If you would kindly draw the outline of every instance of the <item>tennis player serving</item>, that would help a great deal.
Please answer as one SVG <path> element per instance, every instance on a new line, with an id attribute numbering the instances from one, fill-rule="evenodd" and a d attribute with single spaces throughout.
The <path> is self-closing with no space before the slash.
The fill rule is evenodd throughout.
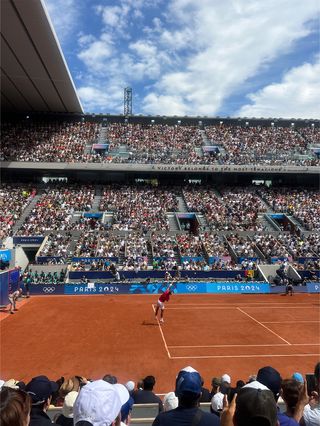
<path id="1" fill-rule="evenodd" d="M 172 282 L 167 288 L 160 296 L 157 302 L 157 306 L 155 312 L 155 316 L 157 320 L 158 318 L 158 312 L 160 308 L 160 322 L 163 323 L 164 323 L 163 315 L 164 309 L 164 303 L 169 301 L 170 297 L 170 296 L 172 293 L 170 289 L 173 284 Z"/>

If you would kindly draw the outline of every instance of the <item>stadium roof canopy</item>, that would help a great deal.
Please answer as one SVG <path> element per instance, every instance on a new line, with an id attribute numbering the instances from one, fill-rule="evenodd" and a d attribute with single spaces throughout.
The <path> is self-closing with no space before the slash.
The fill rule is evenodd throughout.
<path id="1" fill-rule="evenodd" d="M 75 89 L 73 81 L 49 17 L 45 6 L 42 0 L 1 0 L 1 106 L 2 112 L 46 112 L 83 113 L 83 109 Z"/>

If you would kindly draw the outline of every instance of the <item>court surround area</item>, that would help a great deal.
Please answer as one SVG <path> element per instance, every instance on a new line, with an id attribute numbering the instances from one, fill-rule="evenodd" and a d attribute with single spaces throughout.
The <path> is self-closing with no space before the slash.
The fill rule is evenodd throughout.
<path id="1" fill-rule="evenodd" d="M 95 380 L 107 373 L 115 374 L 120 381 L 135 380 L 150 374 L 157 378 L 156 392 L 162 393 L 173 389 L 176 372 L 189 364 L 200 371 L 208 387 L 212 377 L 228 372 L 234 381 L 241 378 L 245 380 L 262 366 L 271 365 L 280 371 L 283 377 L 289 377 L 293 372 L 310 373 L 319 359 L 320 329 L 319 294 L 296 294 L 292 297 L 279 295 L 174 295 L 166 306 L 164 314 L 165 323 L 161 326 L 154 316 L 154 309 L 158 295 L 98 296 L 36 296 L 23 301 L 15 315 L 1 314 L 1 379 L 14 378 L 27 381 L 34 376 L 44 374 L 55 380 L 61 376 L 82 375 Z"/>

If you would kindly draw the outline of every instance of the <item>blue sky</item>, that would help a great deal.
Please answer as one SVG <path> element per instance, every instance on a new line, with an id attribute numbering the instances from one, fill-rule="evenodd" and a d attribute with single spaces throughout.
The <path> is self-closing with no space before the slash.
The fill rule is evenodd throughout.
<path id="1" fill-rule="evenodd" d="M 189 0 L 43 0 L 46 5 L 85 112 L 123 114 L 123 89 L 128 86 L 133 88 L 133 114 L 140 114 L 206 116 L 307 118 L 320 118 L 320 91 L 319 4 L 317 0 Z"/>

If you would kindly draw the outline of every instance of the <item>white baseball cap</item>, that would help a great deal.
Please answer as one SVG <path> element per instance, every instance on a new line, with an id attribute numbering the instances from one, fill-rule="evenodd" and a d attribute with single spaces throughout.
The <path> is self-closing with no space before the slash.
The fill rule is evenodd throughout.
<path id="1" fill-rule="evenodd" d="M 76 400 L 78 396 L 78 392 L 74 391 L 70 391 L 65 397 L 63 406 L 62 410 L 62 414 L 66 417 L 69 418 L 73 418 L 73 407 Z"/>
<path id="2" fill-rule="evenodd" d="M 222 383 L 225 382 L 229 384 L 231 384 L 231 379 L 229 375 L 228 374 L 224 374 L 223 376 L 222 374 L 221 381 Z"/>
<path id="3" fill-rule="evenodd" d="M 74 404 L 73 411 L 74 424 L 80 421 L 88 421 L 94 426 L 110 426 L 120 412 L 122 405 L 128 401 L 129 397 L 128 391 L 124 385 L 120 384 L 115 384 L 113 385 L 103 380 L 98 380 L 87 384 L 82 388 Z"/>

